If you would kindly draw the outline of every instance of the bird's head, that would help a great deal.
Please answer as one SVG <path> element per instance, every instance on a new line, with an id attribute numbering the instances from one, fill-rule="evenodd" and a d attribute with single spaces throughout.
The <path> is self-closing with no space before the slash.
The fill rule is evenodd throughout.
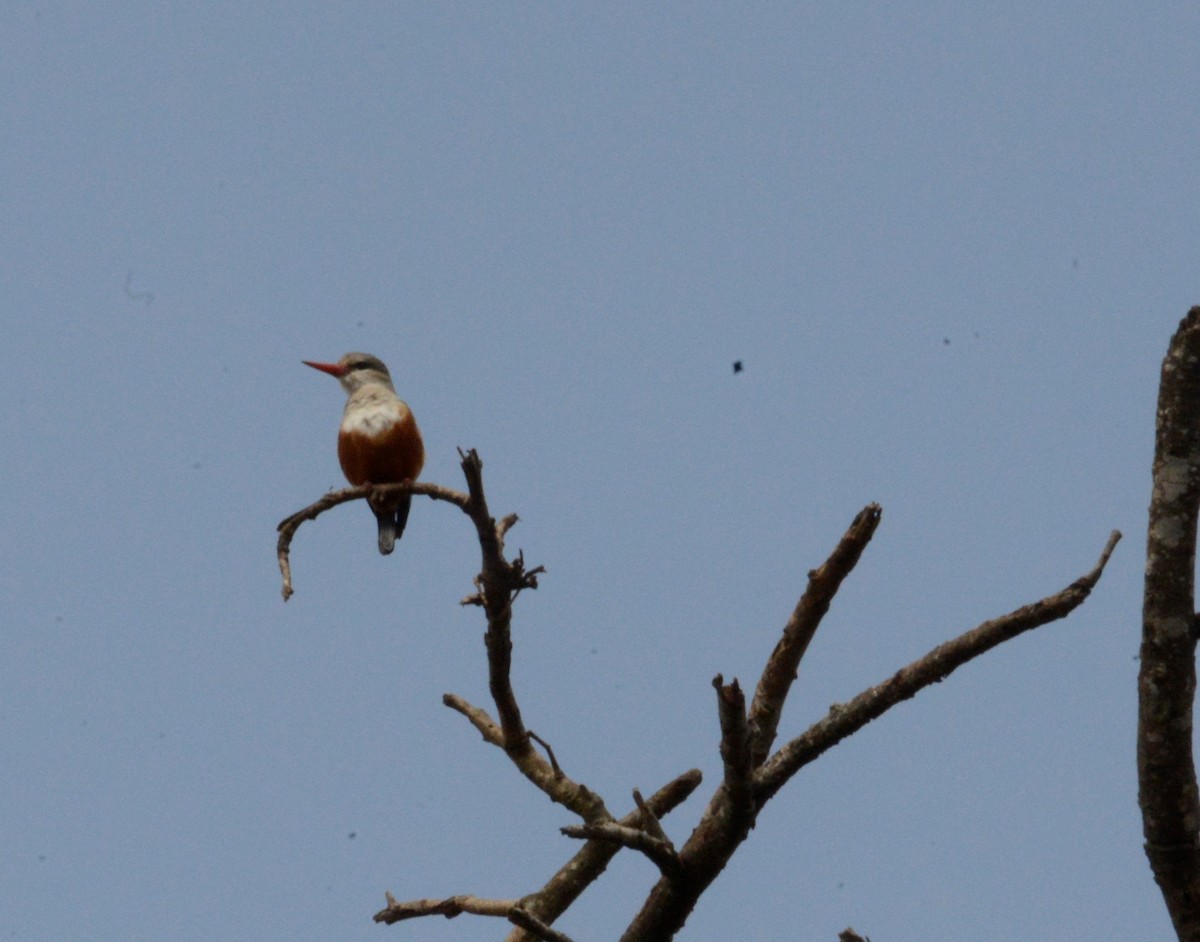
<path id="1" fill-rule="evenodd" d="M 389 389 L 393 388 L 389 372 L 384 363 L 376 357 L 367 353 L 352 352 L 344 355 L 335 363 L 328 363 L 312 361 L 302 361 L 306 365 L 335 377 L 350 395 L 361 387 L 372 384 L 384 385 Z"/>

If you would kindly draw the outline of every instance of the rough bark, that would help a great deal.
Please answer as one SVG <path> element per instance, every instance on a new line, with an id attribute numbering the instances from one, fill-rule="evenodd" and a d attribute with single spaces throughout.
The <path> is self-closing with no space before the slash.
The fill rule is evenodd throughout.
<path id="1" fill-rule="evenodd" d="M 1180 940 L 1200 942 L 1200 808 L 1193 754 L 1193 711 L 1196 683 L 1196 625 L 1194 583 L 1198 510 L 1200 506 L 1200 306 L 1190 310 L 1174 336 L 1162 365 L 1156 427 L 1156 442 L 1148 532 L 1139 681 L 1138 762 L 1139 790 L 1146 853 Z"/>

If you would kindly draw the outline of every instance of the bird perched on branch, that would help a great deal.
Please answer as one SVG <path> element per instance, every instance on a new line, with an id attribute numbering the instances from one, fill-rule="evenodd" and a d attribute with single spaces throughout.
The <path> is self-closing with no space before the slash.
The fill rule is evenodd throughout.
<path id="1" fill-rule="evenodd" d="M 416 479 L 423 467 L 425 454 L 422 438 L 411 410 L 395 393 L 388 369 L 380 359 L 366 353 L 347 353 L 336 363 L 302 361 L 307 365 L 337 378 L 348 395 L 338 437 L 338 454 L 341 467 L 351 485 L 396 483 Z M 378 548 L 382 555 L 390 554 L 405 528 L 411 504 L 411 494 L 404 494 L 384 502 L 372 500 L 371 507 L 378 520 Z"/>

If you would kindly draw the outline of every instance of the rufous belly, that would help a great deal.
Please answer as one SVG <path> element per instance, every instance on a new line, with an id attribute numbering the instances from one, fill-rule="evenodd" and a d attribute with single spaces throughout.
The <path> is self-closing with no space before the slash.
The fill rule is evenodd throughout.
<path id="1" fill-rule="evenodd" d="M 341 428 L 338 441 L 338 456 L 344 474 L 351 485 L 392 483 L 417 478 L 423 467 L 425 455 L 422 438 L 410 411 L 405 410 L 404 418 L 373 434 L 358 428 Z"/>

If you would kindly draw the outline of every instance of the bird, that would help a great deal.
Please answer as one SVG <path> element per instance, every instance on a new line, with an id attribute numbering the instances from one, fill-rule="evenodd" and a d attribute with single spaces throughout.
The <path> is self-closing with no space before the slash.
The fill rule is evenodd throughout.
<path id="1" fill-rule="evenodd" d="M 381 359 L 369 354 L 351 351 L 334 363 L 303 360 L 304 364 L 337 378 L 348 395 L 338 435 L 338 457 L 343 472 L 351 485 L 382 484 L 416 480 L 424 465 L 425 455 L 423 440 L 412 412 L 406 403 L 396 395 L 389 371 Z M 378 522 L 378 548 L 381 555 L 389 555 L 404 531 L 411 505 L 412 494 L 404 494 L 385 504 L 371 503 Z"/>

